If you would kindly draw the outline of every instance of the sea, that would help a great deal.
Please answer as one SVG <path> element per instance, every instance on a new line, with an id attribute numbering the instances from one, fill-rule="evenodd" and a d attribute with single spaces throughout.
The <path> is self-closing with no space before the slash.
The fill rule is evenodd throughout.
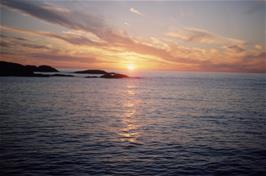
<path id="1" fill-rule="evenodd" d="M 0 175 L 39 176 L 57 175 L 70 176 L 104 175 L 133 176 L 168 176 L 197 175 L 203 176 L 224 175 L 235 176 L 266 175 L 266 74 L 220 73 L 161 72 L 144 74 L 137 78 L 123 79 L 109 79 L 74 77 L 0 77 Z"/>

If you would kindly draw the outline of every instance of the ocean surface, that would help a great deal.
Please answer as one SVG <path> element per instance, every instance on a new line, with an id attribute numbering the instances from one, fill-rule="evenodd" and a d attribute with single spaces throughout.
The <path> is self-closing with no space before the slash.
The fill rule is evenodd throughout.
<path id="1" fill-rule="evenodd" d="M 139 79 L 98 79 L 50 77 L 52 78 L 0 77 L 0 128 L 1 132 L 0 159 L 0 175 L 38 176 L 49 175 L 79 176 L 88 175 L 124 175 L 135 176 L 146 175 L 159 176 L 200 175 L 204 176 L 219 175 L 266 175 L 266 74 L 195 73 L 187 73 L 177 72 L 173 73 L 148 74 Z"/>

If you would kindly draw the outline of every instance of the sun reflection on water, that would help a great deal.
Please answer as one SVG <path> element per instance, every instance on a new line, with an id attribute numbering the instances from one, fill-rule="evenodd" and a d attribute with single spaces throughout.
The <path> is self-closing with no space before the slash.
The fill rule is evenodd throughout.
<path id="1" fill-rule="evenodd" d="M 136 95 L 135 89 L 134 91 L 135 86 L 133 86 L 131 82 L 129 82 L 126 88 L 127 88 L 126 92 L 127 94 L 124 105 L 125 111 L 124 115 L 123 116 L 122 123 L 123 127 L 121 128 L 119 133 L 120 139 L 120 141 L 125 142 L 133 143 L 136 144 L 140 144 L 140 142 L 138 140 L 139 136 L 140 138 L 140 133 L 138 129 L 139 127 L 139 125 L 137 125 L 136 112 L 136 107 L 139 102 L 135 95 Z"/>

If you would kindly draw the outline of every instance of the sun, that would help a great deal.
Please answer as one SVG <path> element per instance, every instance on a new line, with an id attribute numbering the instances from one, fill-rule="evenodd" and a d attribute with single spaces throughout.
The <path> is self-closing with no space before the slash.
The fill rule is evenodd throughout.
<path id="1" fill-rule="evenodd" d="M 135 65 L 133 64 L 127 64 L 127 69 L 131 71 L 135 70 Z"/>

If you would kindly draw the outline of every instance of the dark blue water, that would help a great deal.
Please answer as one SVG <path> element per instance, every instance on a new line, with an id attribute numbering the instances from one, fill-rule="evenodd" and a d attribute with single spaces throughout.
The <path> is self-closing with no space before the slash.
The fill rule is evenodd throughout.
<path id="1" fill-rule="evenodd" d="M 0 160 L 1 175 L 137 175 L 247 175 L 266 174 L 266 81 L 265 74 L 255 74 L 174 73 L 165 75 L 150 76 L 140 79 L 121 79 L 117 80 L 72 78 L 28 78 L 0 77 L 0 125 L 1 133 Z"/>

